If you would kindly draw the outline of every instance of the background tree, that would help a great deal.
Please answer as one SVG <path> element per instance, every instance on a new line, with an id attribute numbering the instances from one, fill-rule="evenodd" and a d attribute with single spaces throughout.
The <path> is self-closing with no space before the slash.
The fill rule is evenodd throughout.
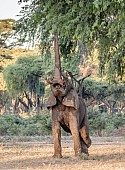
<path id="1" fill-rule="evenodd" d="M 53 41 L 53 36 L 52 36 L 55 31 L 58 31 L 59 36 L 59 40 L 60 51 L 63 57 L 68 58 L 75 56 L 73 55 L 76 51 L 78 55 L 77 49 L 79 49 L 79 42 L 81 42 L 83 47 L 91 54 L 95 48 L 98 50 L 98 58 L 100 62 L 100 72 L 102 75 L 106 75 L 108 80 L 116 82 L 123 81 L 125 80 L 125 75 L 124 77 L 125 69 L 125 55 L 124 51 L 125 45 L 125 12 L 125 4 L 124 0 L 109 0 L 105 1 L 101 0 L 93 0 L 95 1 L 87 0 L 84 1 L 80 0 L 52 1 L 30 0 L 26 5 L 21 12 L 21 17 L 17 23 L 17 31 L 21 36 L 22 43 L 27 39 L 32 42 L 34 40 L 40 41 L 41 45 L 42 52 L 46 53 L 49 51 Z"/>
<path id="2" fill-rule="evenodd" d="M 5 60 L 12 60 L 12 55 L 11 57 L 10 53 L 8 49 L 9 44 L 10 46 L 9 41 L 7 41 L 10 36 L 12 35 L 13 29 L 15 25 L 15 20 L 11 19 L 3 19 L 5 20 L 0 20 L 0 79 L 1 77 L 1 76 L 3 68 L 3 62 L 5 62 Z M 5 105 L 8 101 L 9 95 L 8 97 L 7 91 L 0 88 L 0 111 L 2 114 L 6 111 L 5 106 Z M 2 86 L 2 82 L 0 82 L 0 86 Z"/>
<path id="3" fill-rule="evenodd" d="M 7 66 L 4 70 L 3 72 L 6 83 L 7 88 L 10 94 L 13 98 L 15 100 L 12 100 L 14 104 L 13 105 L 14 109 L 14 113 L 15 113 L 19 105 L 19 103 L 22 104 L 25 109 L 25 111 L 30 111 L 28 110 L 33 109 L 33 107 L 37 109 L 37 111 L 38 113 L 41 106 L 42 108 L 41 97 L 45 96 L 44 95 L 44 87 L 45 89 L 44 82 L 41 80 L 40 80 L 44 73 L 44 68 L 42 68 L 43 62 L 40 57 L 35 57 L 29 56 L 31 57 L 24 57 L 18 58 L 15 64 Z"/>
<path id="4" fill-rule="evenodd" d="M 92 106 L 97 105 L 99 110 L 102 112 L 107 112 L 112 114 L 119 113 L 123 113 L 124 115 L 125 101 L 125 87 L 123 83 L 116 84 L 112 84 L 110 85 L 106 82 L 99 82 L 91 79 L 87 79 L 83 81 L 83 88 L 84 86 L 82 93 L 83 97 L 86 101 L 87 106 L 94 105 Z"/>

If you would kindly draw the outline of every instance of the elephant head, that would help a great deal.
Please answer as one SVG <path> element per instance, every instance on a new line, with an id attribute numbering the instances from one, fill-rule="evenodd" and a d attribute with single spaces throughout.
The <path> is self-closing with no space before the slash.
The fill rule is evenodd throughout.
<path id="1" fill-rule="evenodd" d="M 69 78 L 67 78 L 63 76 L 60 82 L 60 80 L 53 79 L 51 82 L 50 80 L 51 90 L 52 91 L 48 99 L 47 104 L 47 108 L 49 108 L 57 104 L 57 102 L 59 102 L 66 106 L 73 107 L 76 109 L 78 109 L 79 102 L 78 95 L 76 91 L 73 87 L 71 83 L 68 79 Z"/>

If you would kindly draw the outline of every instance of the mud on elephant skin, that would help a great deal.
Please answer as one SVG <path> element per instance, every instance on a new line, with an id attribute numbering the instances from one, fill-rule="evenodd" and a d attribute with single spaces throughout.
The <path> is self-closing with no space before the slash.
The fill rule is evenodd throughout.
<path id="1" fill-rule="evenodd" d="M 47 104 L 47 108 L 52 111 L 52 131 L 54 142 L 54 157 L 62 157 L 61 144 L 61 127 L 67 132 L 71 133 L 73 138 L 75 155 L 77 156 L 78 155 L 82 152 L 88 154 L 88 149 L 91 144 L 91 140 L 89 136 L 88 121 L 87 115 L 86 108 L 84 101 L 81 97 L 79 97 L 75 89 L 69 80 L 62 76 L 60 80 L 58 79 L 53 79 L 50 83 L 51 87 L 51 91 L 52 91 L 48 99 Z"/>

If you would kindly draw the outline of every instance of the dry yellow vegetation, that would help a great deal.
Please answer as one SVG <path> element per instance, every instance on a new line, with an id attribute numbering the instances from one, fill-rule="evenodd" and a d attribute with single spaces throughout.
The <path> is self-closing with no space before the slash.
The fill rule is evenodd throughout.
<path id="1" fill-rule="evenodd" d="M 63 158 L 61 159 L 57 159 L 52 157 L 53 151 L 53 143 L 44 140 L 44 142 L 17 142 L 1 143 L 0 150 L 0 170 L 125 170 L 125 141 L 102 141 L 93 141 L 93 143 L 89 150 L 90 151 L 90 155 L 86 160 L 84 156 L 76 157 L 74 156 L 73 145 L 72 140 L 63 140 L 62 144 Z"/>

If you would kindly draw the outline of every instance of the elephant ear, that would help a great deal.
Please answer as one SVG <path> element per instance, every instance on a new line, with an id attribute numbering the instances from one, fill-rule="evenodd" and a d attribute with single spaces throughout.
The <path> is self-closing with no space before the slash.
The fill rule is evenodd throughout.
<path id="1" fill-rule="evenodd" d="M 46 105 L 49 110 L 52 106 L 55 106 L 57 102 L 56 99 L 56 98 L 53 94 L 52 92 L 48 98 Z"/>
<path id="2" fill-rule="evenodd" d="M 64 98 L 62 104 L 66 106 L 75 108 L 77 110 L 79 107 L 79 98 L 77 92 L 76 93 L 75 89 L 71 89 L 73 90 L 69 90 L 71 91 L 69 92 L 68 93 Z"/>

